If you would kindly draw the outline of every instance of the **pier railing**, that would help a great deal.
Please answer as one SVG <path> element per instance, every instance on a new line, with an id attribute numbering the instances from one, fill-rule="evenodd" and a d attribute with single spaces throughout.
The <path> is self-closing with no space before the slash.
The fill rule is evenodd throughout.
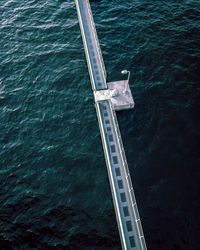
<path id="1" fill-rule="evenodd" d="M 95 103 L 101 134 L 103 147 L 106 160 L 110 184 L 112 193 L 116 216 L 117 218 L 119 231 L 123 249 L 146 249 L 146 245 L 141 224 L 139 214 L 135 197 L 133 189 L 130 175 L 126 158 L 118 124 L 114 109 L 110 100 L 106 100 Z"/>
<path id="2" fill-rule="evenodd" d="M 100 46 L 99 41 L 97 34 L 95 25 L 91 9 L 91 7 L 88 0 L 86 0 L 86 2 L 90 16 L 90 19 L 93 27 L 93 31 L 95 36 L 96 43 L 98 48 L 98 52 L 100 59 L 102 68 L 104 73 L 105 79 L 106 82 L 107 75 L 105 65 L 102 54 Z"/>
<path id="3" fill-rule="evenodd" d="M 92 14 L 90 5 L 88 1 L 89 0 L 76 0 L 76 4 L 79 20 L 85 50 L 88 66 L 93 90 L 107 89 L 106 78 L 106 72 L 104 63 L 98 39 Z"/>

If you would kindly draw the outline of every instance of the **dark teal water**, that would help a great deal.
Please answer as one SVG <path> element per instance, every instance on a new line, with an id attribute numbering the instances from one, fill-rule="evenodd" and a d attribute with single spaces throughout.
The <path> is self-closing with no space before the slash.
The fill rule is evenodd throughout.
<path id="1" fill-rule="evenodd" d="M 1 0 L 0 9 L 0 196 L 0 249 L 120 249 L 120 244 L 111 197 L 92 94 L 74 1 L 70 0 L 31 0 Z M 119 0 L 103 1 L 91 4 L 107 71 L 109 81 L 121 79 L 120 71 L 127 68 L 132 72 L 130 82 L 136 105 L 134 110 L 119 112 L 118 117 L 145 235 L 148 249 L 176 249 L 200 249 L 199 233 L 200 229 L 200 183 L 200 153 L 199 114 L 200 102 L 200 0 L 172 0 L 168 1 L 156 0 L 125 1 Z"/>

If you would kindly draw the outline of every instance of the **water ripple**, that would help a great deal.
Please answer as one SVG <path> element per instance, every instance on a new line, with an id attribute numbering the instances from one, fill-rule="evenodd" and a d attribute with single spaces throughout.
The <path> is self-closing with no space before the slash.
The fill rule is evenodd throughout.
<path id="1" fill-rule="evenodd" d="M 0 11 L 1 26 L 0 31 L 1 62 L 0 67 L 0 187 L 1 201 L 0 216 L 0 245 L 2 249 L 120 249 L 120 245 L 96 116 L 90 84 L 74 1 L 69 0 L 45 1 L 37 0 L 28 1 L 2 0 Z M 136 105 L 134 111 L 127 111 L 117 114 L 139 207 L 148 247 L 154 249 L 199 249 L 197 233 L 199 225 L 198 215 L 199 211 L 198 194 L 199 173 L 198 169 L 199 157 L 199 130 L 200 124 L 199 115 L 200 15 L 200 5 L 198 0 L 174 1 L 124 1 L 109 1 L 91 2 L 93 12 L 108 75 L 108 81 L 122 79 L 120 71 L 125 68 L 131 70 L 130 83 Z"/>

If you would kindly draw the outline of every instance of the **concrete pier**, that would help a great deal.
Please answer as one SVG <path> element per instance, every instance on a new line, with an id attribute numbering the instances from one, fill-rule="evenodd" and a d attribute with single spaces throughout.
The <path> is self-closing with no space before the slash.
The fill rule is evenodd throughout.
<path id="1" fill-rule="evenodd" d="M 130 88 L 127 84 L 127 81 L 121 81 L 106 83 L 106 73 L 104 64 L 95 27 L 89 2 L 88 0 L 75 0 L 82 36 L 91 82 L 92 89 L 94 94 L 95 103 L 98 120 L 101 136 L 105 157 L 110 184 L 119 232 L 122 248 L 125 249 L 143 250 L 147 249 L 137 206 L 127 162 L 121 137 L 116 115 L 115 111 L 118 110 L 133 108 L 134 107 L 134 103 Z"/>

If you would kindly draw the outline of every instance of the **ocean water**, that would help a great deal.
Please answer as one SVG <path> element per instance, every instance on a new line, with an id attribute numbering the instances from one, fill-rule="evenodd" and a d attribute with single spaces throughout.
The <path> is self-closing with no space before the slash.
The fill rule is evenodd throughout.
<path id="1" fill-rule="evenodd" d="M 1 0 L 0 9 L 0 249 L 120 249 L 120 244 L 101 142 L 79 26 L 74 1 L 65 0 Z M 200 183 L 200 151 L 199 114 L 200 102 L 200 0 L 127 0 L 103 0 L 91 4 L 108 76 L 108 81 L 123 79 L 120 70 L 127 69 L 131 71 L 130 83 L 135 102 L 135 110 L 118 112 L 118 118 L 148 249 L 163 250 L 195 250 L 200 249 L 199 233 L 200 229 Z"/>

